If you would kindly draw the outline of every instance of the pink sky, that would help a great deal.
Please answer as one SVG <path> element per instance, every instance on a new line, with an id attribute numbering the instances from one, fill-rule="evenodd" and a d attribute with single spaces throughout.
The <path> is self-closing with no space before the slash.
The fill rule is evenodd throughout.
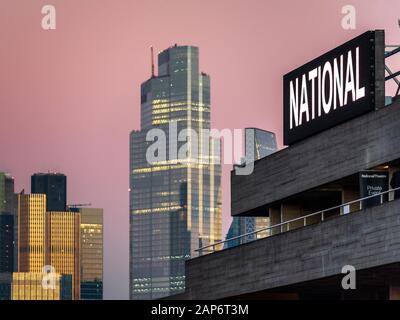
<path id="1" fill-rule="evenodd" d="M 60 171 L 68 176 L 69 203 L 91 202 L 94 206 L 105 208 L 105 298 L 124 299 L 128 297 L 128 161 L 129 131 L 139 128 L 140 84 L 150 76 L 149 46 L 154 45 L 156 53 L 175 43 L 193 45 L 200 47 L 200 67 L 211 76 L 212 124 L 215 128 L 232 128 L 257 127 L 276 132 L 280 146 L 282 142 L 282 75 L 341 43 L 369 29 L 386 29 L 387 43 L 400 43 L 400 29 L 397 21 L 400 16 L 400 0 L 353 0 L 349 1 L 315 0 L 291 1 L 241 0 L 140 0 L 0 0 L 0 170 L 6 170 L 15 177 L 17 189 L 30 190 L 30 174 L 41 171 Z M 41 7 L 47 4 L 55 5 L 57 12 L 57 28 L 54 32 L 41 30 Z M 223 186 L 223 235 L 230 224 L 229 174 L 230 165 L 224 169 Z M 357 10 L 357 29 L 349 31 L 341 28 L 341 7 L 347 4 L 353 4 Z"/>

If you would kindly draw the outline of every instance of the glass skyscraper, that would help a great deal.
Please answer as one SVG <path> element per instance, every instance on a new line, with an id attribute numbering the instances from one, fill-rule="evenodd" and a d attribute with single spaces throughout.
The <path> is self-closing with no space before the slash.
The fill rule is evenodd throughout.
<path id="1" fill-rule="evenodd" d="M 47 211 L 66 211 L 67 187 L 67 179 L 65 175 L 60 173 L 37 173 L 31 176 L 31 190 L 32 194 L 45 194 L 47 201 L 46 205 Z"/>
<path id="2" fill-rule="evenodd" d="M 220 153 L 220 140 L 205 137 L 199 133 L 203 129 L 210 129 L 210 77 L 199 71 L 199 52 L 197 47 L 176 45 L 161 52 L 158 56 L 158 76 L 153 76 L 141 85 L 141 131 L 132 131 L 130 138 L 130 299 L 155 299 L 180 293 L 185 288 L 185 260 L 196 255 L 196 249 L 221 239 L 221 199 L 220 195 L 221 167 L 219 159 Z M 166 134 L 165 160 L 149 163 L 146 158 L 146 153 L 154 141 L 146 141 L 146 135 L 152 129 L 158 129 Z M 189 130 L 189 141 L 194 141 L 193 135 L 198 134 L 197 150 L 191 149 L 187 152 L 185 157 L 177 157 L 187 141 L 178 138 L 185 129 Z"/>
<path id="3" fill-rule="evenodd" d="M 241 166 L 245 165 L 248 161 L 255 161 L 265 157 L 277 151 L 277 145 L 275 133 L 256 128 L 245 128 L 245 150 L 246 156 L 243 160 Z M 226 236 L 226 239 L 230 239 L 241 235 L 253 232 L 257 230 L 263 229 L 269 226 L 269 217 L 234 217 L 230 227 Z M 247 236 L 244 240 L 239 238 L 231 240 L 225 243 L 225 249 L 239 245 L 244 241 L 256 240 L 256 235 L 252 234 Z M 257 237 L 265 237 L 269 231 L 268 230 L 257 233 Z"/>
<path id="4" fill-rule="evenodd" d="M 12 273 L 14 270 L 14 215 L 10 214 L 0 214 L 0 273 L 5 272 Z"/>
<path id="5" fill-rule="evenodd" d="M 0 171 L 0 300 L 9 300 L 11 297 L 11 288 L 12 272 L 16 270 L 17 249 L 15 244 L 17 235 L 17 214 L 16 210 L 17 206 L 17 197 L 14 192 L 14 179 L 8 174 Z"/>
<path id="6" fill-rule="evenodd" d="M 93 208 L 78 208 L 81 216 L 80 232 L 81 234 L 81 246 L 80 251 L 81 257 L 80 261 L 81 265 L 81 291 L 80 298 L 83 300 L 103 300 L 103 216 L 103 209 Z"/>
<path id="7" fill-rule="evenodd" d="M 46 212 L 46 194 L 26 194 L 20 193 L 18 197 L 18 271 L 21 275 L 15 277 L 21 280 L 18 290 L 32 290 L 37 291 L 37 287 L 35 284 L 32 288 L 24 286 L 25 281 L 29 281 L 29 277 L 28 273 L 37 274 L 43 273 L 44 266 L 53 266 L 54 272 L 71 277 L 72 285 L 72 300 L 78 300 L 80 295 L 80 212 L 63 212 L 59 211 L 53 212 Z M 19 299 L 24 296 L 28 297 L 33 295 L 26 293 L 22 294 L 18 294 Z M 32 279 L 36 279 L 36 275 L 32 275 Z"/>

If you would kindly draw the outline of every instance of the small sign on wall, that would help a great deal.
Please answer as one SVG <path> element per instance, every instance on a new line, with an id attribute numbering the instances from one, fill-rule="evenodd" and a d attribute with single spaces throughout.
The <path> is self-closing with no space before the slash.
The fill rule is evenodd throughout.
<path id="1" fill-rule="evenodd" d="M 360 197 L 363 198 L 379 194 L 383 192 L 388 191 L 389 185 L 389 175 L 388 171 L 383 171 L 364 171 L 360 172 L 359 176 L 360 186 Z M 386 195 L 373 197 L 362 201 L 362 209 L 370 207 L 381 204 L 383 201 L 387 201 L 387 193 Z"/>

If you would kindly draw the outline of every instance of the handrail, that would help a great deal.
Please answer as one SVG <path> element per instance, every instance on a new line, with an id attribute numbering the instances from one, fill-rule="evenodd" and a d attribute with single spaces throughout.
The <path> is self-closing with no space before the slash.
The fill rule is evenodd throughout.
<path id="1" fill-rule="evenodd" d="M 212 252 L 215 252 L 215 247 L 225 243 L 250 236 L 255 235 L 261 232 L 270 230 L 274 228 L 280 227 L 297 221 L 304 220 L 304 222 L 307 218 L 318 215 L 321 215 L 321 221 L 325 220 L 324 219 L 324 213 L 337 209 L 340 209 L 346 206 L 366 200 L 380 196 L 381 197 L 386 194 L 396 191 L 400 190 L 400 187 L 392 189 L 379 193 L 369 196 L 350 201 L 343 204 L 332 207 L 325 209 L 303 216 L 293 219 L 271 226 L 266 227 L 261 229 L 250 232 L 214 243 L 194 250 L 201 253 L 204 249 L 213 248 Z"/>

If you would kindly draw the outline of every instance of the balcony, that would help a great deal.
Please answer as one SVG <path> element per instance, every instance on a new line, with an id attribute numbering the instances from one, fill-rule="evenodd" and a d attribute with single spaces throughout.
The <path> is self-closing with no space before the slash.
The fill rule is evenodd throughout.
<path id="1" fill-rule="evenodd" d="M 342 268 L 346 265 L 354 266 L 357 273 L 357 286 L 370 288 L 362 292 L 392 298 L 398 290 L 397 284 L 400 276 L 400 202 L 396 199 L 390 200 L 395 190 L 387 191 L 388 201 L 384 201 L 384 194 L 379 194 L 375 197 L 382 197 L 382 203 L 347 214 L 340 213 L 325 219 L 328 210 L 316 212 L 311 216 L 295 220 L 302 221 L 319 216 L 319 222 L 291 229 L 232 248 L 204 255 L 188 261 L 186 265 L 186 293 L 175 297 L 180 299 L 269 298 L 302 299 L 313 291 L 322 296 L 327 287 L 332 289 L 327 292 L 341 298 L 350 294 L 341 289 Z M 274 225 L 269 228 L 286 228 L 295 221 L 287 221 L 280 225 Z M 334 210 L 340 210 L 344 206 L 337 208 L 328 208 Z M 391 270 L 390 278 L 384 277 Z M 357 199 L 361 202 L 367 199 Z"/>

